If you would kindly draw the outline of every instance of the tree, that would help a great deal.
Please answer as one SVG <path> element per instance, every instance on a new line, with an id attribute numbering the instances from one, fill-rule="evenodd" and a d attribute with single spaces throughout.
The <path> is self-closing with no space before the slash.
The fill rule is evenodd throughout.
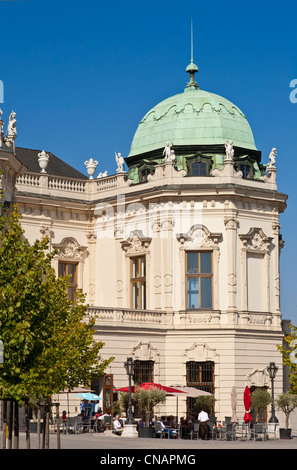
<path id="1" fill-rule="evenodd" d="M 276 402 L 277 409 L 282 411 L 285 415 L 285 429 L 289 429 L 289 417 L 292 411 L 297 408 L 297 396 L 296 394 L 292 394 L 288 391 L 283 393 L 277 397 Z"/>
<path id="2" fill-rule="evenodd" d="M 214 396 L 208 395 L 210 396 L 201 396 L 197 397 L 193 408 L 193 411 L 198 414 L 203 410 L 209 414 L 211 414 L 216 400 L 215 400 Z"/>
<path id="3" fill-rule="evenodd" d="M 119 408 L 119 412 L 124 411 L 127 417 L 128 413 L 129 399 L 129 393 L 127 392 L 122 392 L 120 393 L 119 394 L 118 402 Z M 135 402 L 134 398 L 134 394 L 132 392 L 131 398 L 132 402 L 132 406 L 134 406 Z"/>
<path id="4" fill-rule="evenodd" d="M 140 404 L 145 414 L 145 419 L 146 427 L 149 427 L 150 417 L 152 414 L 155 406 L 160 403 L 164 403 L 166 398 L 166 392 L 153 387 L 148 390 L 139 388 L 133 395 L 134 402 Z"/>
<path id="5" fill-rule="evenodd" d="M 48 239 L 36 241 L 30 245 L 20 224 L 21 216 L 16 205 L 12 210 L 3 210 L 0 219 L 0 338 L 4 345 L 4 363 L 1 367 L 0 378 L 0 398 L 16 400 L 19 405 L 31 395 L 49 401 L 51 395 L 66 389 L 71 389 L 80 384 L 86 385 L 103 374 L 106 367 L 113 359 L 100 360 L 99 353 L 104 344 L 93 339 L 95 318 L 89 317 L 85 300 L 85 295 L 81 292 L 77 292 L 75 302 L 71 301 L 67 295 L 68 277 L 58 278 L 52 266 L 53 253 L 48 253 Z"/>
<path id="6" fill-rule="evenodd" d="M 290 334 L 284 337 L 286 345 L 277 345 L 278 350 L 282 353 L 283 357 L 283 364 L 288 366 L 289 370 L 289 375 L 290 389 L 291 393 L 297 393 L 297 327 L 292 324 L 290 326 Z"/>
<path id="7" fill-rule="evenodd" d="M 266 390 L 259 388 L 255 390 L 254 390 L 251 396 L 251 408 L 253 408 L 258 411 L 257 412 L 256 421 L 260 420 L 259 419 L 259 413 L 260 411 L 264 411 L 266 410 L 268 405 L 272 402 L 272 398 L 269 392 Z"/>

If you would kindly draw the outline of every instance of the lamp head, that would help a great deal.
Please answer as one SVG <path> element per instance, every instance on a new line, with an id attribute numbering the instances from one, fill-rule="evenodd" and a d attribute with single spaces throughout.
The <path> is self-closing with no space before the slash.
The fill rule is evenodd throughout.
<path id="1" fill-rule="evenodd" d="M 269 374 L 270 379 L 274 379 L 278 370 L 278 368 L 275 364 L 274 362 L 270 362 L 269 367 L 268 365 L 267 370 Z"/>
<path id="2" fill-rule="evenodd" d="M 134 373 L 134 362 L 132 357 L 128 357 L 125 363 L 124 362 L 124 366 L 126 370 L 128 376 L 132 376 Z"/>

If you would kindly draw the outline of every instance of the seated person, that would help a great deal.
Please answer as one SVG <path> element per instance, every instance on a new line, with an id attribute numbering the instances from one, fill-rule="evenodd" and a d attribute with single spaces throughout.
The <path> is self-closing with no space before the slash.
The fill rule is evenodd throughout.
<path id="1" fill-rule="evenodd" d="M 141 416 L 143 417 L 137 422 L 136 430 L 137 428 L 138 434 L 140 429 L 141 428 L 145 427 L 145 416 Z"/>
<path id="2" fill-rule="evenodd" d="M 118 415 L 117 414 L 113 422 L 113 430 L 112 432 L 117 435 L 121 435 L 124 429 L 120 421 L 120 416 Z"/>

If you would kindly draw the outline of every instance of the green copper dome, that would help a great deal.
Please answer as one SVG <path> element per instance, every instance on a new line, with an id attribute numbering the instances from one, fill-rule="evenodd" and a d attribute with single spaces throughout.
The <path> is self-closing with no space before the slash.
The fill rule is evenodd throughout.
<path id="1" fill-rule="evenodd" d="M 140 122 L 137 129 L 132 142 L 129 157 L 164 148 L 167 141 L 175 147 L 180 146 L 211 146 L 225 143 L 226 139 L 232 140 L 234 146 L 246 149 L 256 150 L 253 134 L 246 118 L 242 111 L 228 100 L 218 95 L 204 91 L 195 86 L 188 86 L 183 93 L 177 94 L 159 103 L 146 114 Z"/>

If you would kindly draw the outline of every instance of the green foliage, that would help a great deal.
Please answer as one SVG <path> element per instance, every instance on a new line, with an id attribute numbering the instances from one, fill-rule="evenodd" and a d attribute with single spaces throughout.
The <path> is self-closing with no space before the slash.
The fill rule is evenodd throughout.
<path id="1" fill-rule="evenodd" d="M 254 390 L 252 394 L 251 395 L 251 408 L 257 408 L 259 413 L 259 411 L 263 410 L 262 411 L 266 410 L 267 406 L 272 402 L 272 398 L 270 394 L 270 393 L 263 389 L 259 388 L 255 390 Z"/>
<path id="2" fill-rule="evenodd" d="M 125 412 L 127 417 L 128 408 L 129 404 L 129 393 L 127 392 L 122 392 L 120 393 L 119 394 L 118 401 L 120 409 L 120 410 Z M 132 392 L 131 397 L 132 406 L 134 406 L 135 402 L 134 398 L 134 394 Z"/>
<path id="3" fill-rule="evenodd" d="M 203 396 L 197 397 L 193 408 L 194 413 L 200 413 L 201 411 L 202 410 L 210 414 L 212 413 L 213 407 L 215 403 L 215 399 L 214 396 L 210 395 L 208 396 L 207 395 Z"/>
<path id="4" fill-rule="evenodd" d="M 256 408 L 256 407 L 260 410 L 265 410 L 270 403 L 272 402 L 272 398 L 270 394 L 270 393 L 263 389 L 259 388 L 254 391 L 253 392 L 251 396 L 251 408 Z"/>
<path id="5" fill-rule="evenodd" d="M 276 405 L 277 409 L 282 411 L 285 415 L 285 428 L 288 429 L 289 425 L 289 417 L 292 411 L 296 408 L 297 408 L 297 395 L 295 394 L 291 394 L 291 393 L 287 391 L 278 396 L 276 400 Z"/>
<path id="6" fill-rule="evenodd" d="M 284 338 L 286 345 L 277 345 L 278 350 L 282 353 L 283 357 L 283 364 L 288 366 L 289 370 L 290 389 L 292 393 L 297 393 L 297 327 L 292 324 L 291 323 L 290 328 L 291 333 Z"/>
<path id="7" fill-rule="evenodd" d="M 51 265 L 55 252 L 48 253 L 48 239 L 35 241 L 31 246 L 25 236 L 20 224 L 21 217 L 16 206 L 12 211 L 3 212 L 0 217 L 0 337 L 4 345 L 4 363 L 0 370 L 0 397 L 16 399 L 19 403 L 30 395 L 46 398 L 65 389 L 70 389 L 81 384 L 86 384 L 103 374 L 106 367 L 113 358 L 103 361 L 98 360 L 99 351 L 103 346 L 103 342 L 95 342 L 93 337 L 95 318 L 89 318 L 84 295 L 78 291 L 75 302 L 71 302 L 67 294 L 68 277 L 58 278 Z"/>
<path id="8" fill-rule="evenodd" d="M 160 403 L 164 403 L 166 398 L 166 392 L 153 387 L 148 390 L 143 389 L 139 388 L 133 395 L 134 401 L 142 406 L 142 410 L 145 412 L 146 420 L 146 427 L 149 427 L 149 422 L 150 416 L 153 412 L 153 408 Z"/>

